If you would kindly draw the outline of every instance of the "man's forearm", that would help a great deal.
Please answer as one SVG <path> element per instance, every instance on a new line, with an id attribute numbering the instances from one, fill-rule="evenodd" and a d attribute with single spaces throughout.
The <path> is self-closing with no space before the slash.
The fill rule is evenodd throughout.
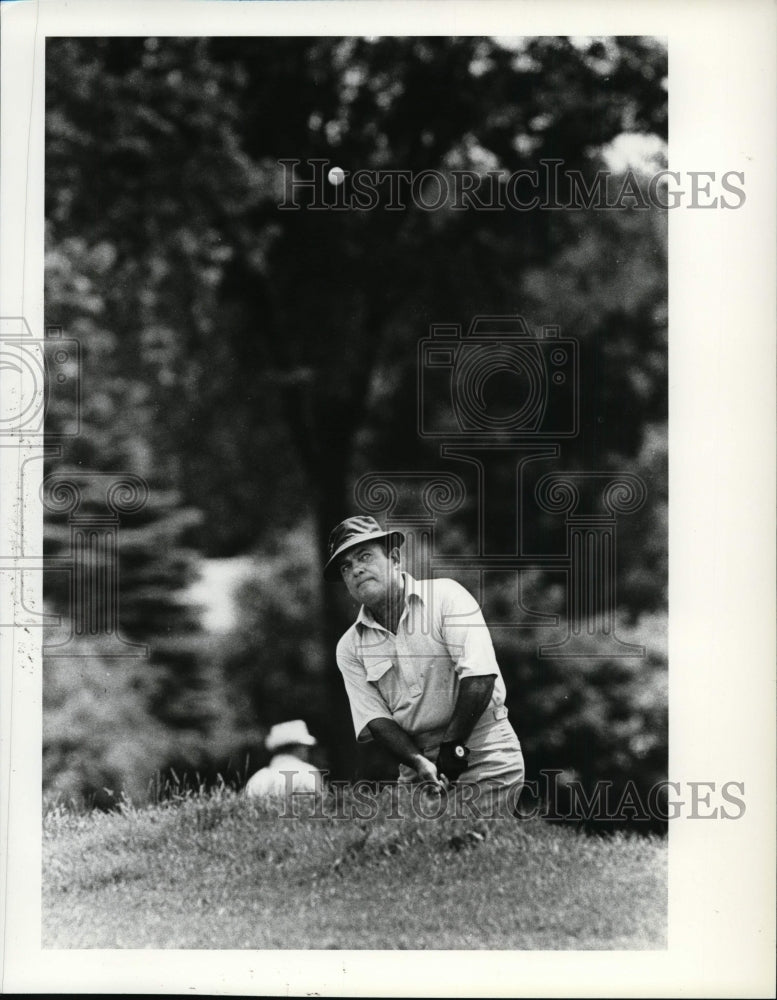
<path id="1" fill-rule="evenodd" d="M 418 748 L 407 733 L 392 719 L 381 718 L 373 720 L 366 725 L 372 736 L 395 756 L 400 761 L 412 767 L 416 767 L 417 759 L 421 755 Z"/>
<path id="2" fill-rule="evenodd" d="M 459 683 L 459 688 L 453 714 L 443 737 L 443 742 L 458 742 L 465 743 L 479 718 L 485 710 L 489 703 L 496 679 L 495 674 L 486 676 L 473 676 L 462 678 Z"/>

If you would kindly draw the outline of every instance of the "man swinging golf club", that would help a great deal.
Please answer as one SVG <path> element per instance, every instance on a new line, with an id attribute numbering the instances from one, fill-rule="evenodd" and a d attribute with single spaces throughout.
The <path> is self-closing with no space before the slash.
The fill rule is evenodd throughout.
<path id="1" fill-rule="evenodd" d="M 451 783 L 475 784 L 488 801 L 516 801 L 525 773 L 520 743 L 507 717 L 504 685 L 488 629 L 476 601 L 466 589 L 452 579 L 417 580 L 401 569 L 399 548 L 405 540 L 402 531 L 383 531 L 374 517 L 353 515 L 331 531 L 324 577 L 330 581 L 342 579 L 351 597 L 361 606 L 355 621 L 338 642 L 336 656 L 349 699 L 357 741 L 378 740 L 399 761 L 400 781 L 424 781 L 441 790 Z"/>

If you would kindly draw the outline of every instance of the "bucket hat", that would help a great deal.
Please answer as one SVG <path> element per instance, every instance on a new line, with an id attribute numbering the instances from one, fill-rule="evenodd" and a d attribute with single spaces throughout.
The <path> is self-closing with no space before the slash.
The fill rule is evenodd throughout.
<path id="1" fill-rule="evenodd" d="M 266 748 L 270 753 L 282 746 L 297 744 L 296 745 L 312 746 L 316 744 L 316 739 L 309 733 L 305 720 L 292 720 L 281 723 L 272 726 L 265 741 Z"/>
<path id="2" fill-rule="evenodd" d="M 340 555 L 348 549 L 361 544 L 387 538 L 394 540 L 397 547 L 405 541 L 404 533 L 396 530 L 390 531 L 384 531 L 372 516 L 353 516 L 347 518 L 335 527 L 330 534 L 328 548 L 328 559 L 324 569 L 324 580 L 333 581 L 339 579 L 337 561 Z"/>

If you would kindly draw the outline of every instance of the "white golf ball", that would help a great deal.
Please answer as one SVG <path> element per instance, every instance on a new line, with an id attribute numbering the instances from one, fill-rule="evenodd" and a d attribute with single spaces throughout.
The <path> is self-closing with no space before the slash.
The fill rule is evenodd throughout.
<path id="1" fill-rule="evenodd" d="M 328 174 L 328 180 L 335 186 L 337 186 L 343 182 L 345 174 L 341 167 L 335 167 L 331 168 Z"/>

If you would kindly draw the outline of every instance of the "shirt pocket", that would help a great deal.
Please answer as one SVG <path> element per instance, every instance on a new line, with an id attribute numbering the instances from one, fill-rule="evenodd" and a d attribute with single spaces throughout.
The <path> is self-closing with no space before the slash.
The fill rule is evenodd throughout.
<path id="1" fill-rule="evenodd" d="M 367 680 L 377 688 L 391 711 L 395 710 L 399 705 L 402 699 L 401 683 L 393 663 L 392 659 L 372 659 L 365 662 Z"/>

